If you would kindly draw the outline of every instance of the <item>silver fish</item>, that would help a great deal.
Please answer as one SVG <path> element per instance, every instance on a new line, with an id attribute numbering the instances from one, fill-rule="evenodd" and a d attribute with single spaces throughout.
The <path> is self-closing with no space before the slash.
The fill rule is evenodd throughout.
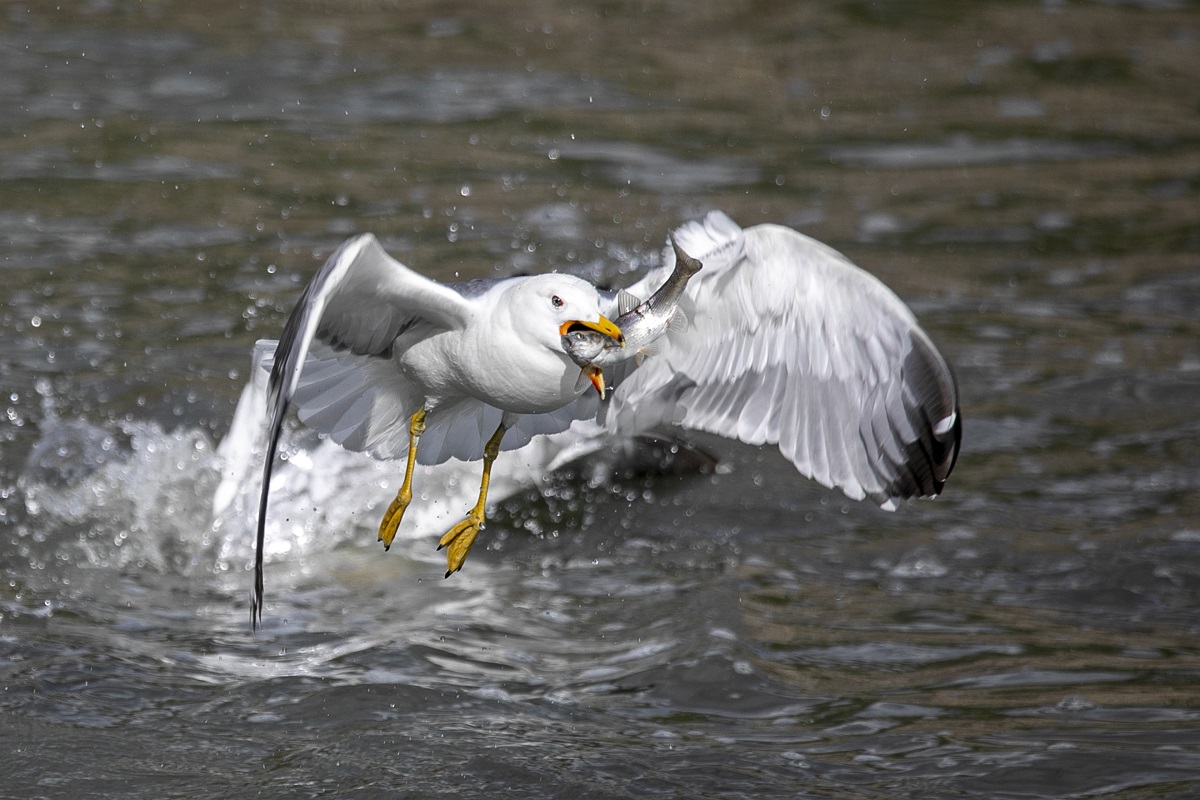
<path id="1" fill-rule="evenodd" d="M 672 235 L 671 241 L 676 257 L 675 268 L 664 283 L 644 302 L 623 290 L 618 293 L 618 316 L 614 321 L 624 336 L 624 345 L 612 338 L 591 330 L 578 330 L 562 335 L 562 348 L 581 368 L 603 398 L 605 394 L 603 368 L 613 366 L 630 358 L 636 358 L 638 362 L 658 351 L 654 344 L 670 329 L 686 329 L 688 319 L 678 305 L 687 283 L 702 267 L 702 263 L 685 253 Z"/>
<path id="2" fill-rule="evenodd" d="M 619 341 L 607 335 L 591 330 L 574 330 L 561 336 L 562 347 L 571 359 L 582 369 L 583 375 L 589 379 L 603 400 L 606 393 L 606 387 L 601 367 L 593 366 L 592 361 L 601 357 L 607 351 L 612 349 L 621 350 L 622 346 Z"/>
<path id="3" fill-rule="evenodd" d="M 583 367 L 592 365 L 597 359 L 607 361 L 610 357 L 602 355 L 608 350 L 622 350 L 619 341 L 607 335 L 591 330 L 574 330 L 561 336 L 561 343 L 563 348 L 576 364 Z"/>

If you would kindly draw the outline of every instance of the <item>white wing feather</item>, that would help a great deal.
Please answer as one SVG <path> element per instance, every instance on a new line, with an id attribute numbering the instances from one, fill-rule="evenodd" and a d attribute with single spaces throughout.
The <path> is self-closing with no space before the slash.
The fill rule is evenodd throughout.
<path id="1" fill-rule="evenodd" d="M 636 367 L 629 361 L 601 418 L 612 431 L 631 434 L 667 424 L 718 434 L 753 444 L 775 444 L 800 472 L 857 500 L 867 496 L 889 508 L 895 498 L 937 494 L 956 459 L 961 431 L 953 374 L 906 306 L 882 283 L 827 246 L 785 227 L 765 224 L 744 230 L 721 212 L 711 212 L 702 222 L 685 224 L 674 235 L 682 248 L 705 264 L 688 285 L 684 307 L 692 322 L 685 331 L 672 330 L 664 338 L 660 353 Z M 647 296 L 673 269 L 674 253 L 668 246 L 662 266 L 629 290 Z"/>
<path id="2" fill-rule="evenodd" d="M 423 323 L 446 329 L 464 326 L 472 312 L 472 304 L 452 289 L 418 274 L 388 255 L 370 233 L 349 240 L 333 253 L 304 291 L 280 339 L 281 358 L 277 357 L 269 393 L 273 405 L 281 400 L 285 405 L 295 389 L 312 341 L 317 337 L 338 349 L 346 349 L 358 355 L 381 355 L 387 353 L 398 334 L 410 325 Z"/>

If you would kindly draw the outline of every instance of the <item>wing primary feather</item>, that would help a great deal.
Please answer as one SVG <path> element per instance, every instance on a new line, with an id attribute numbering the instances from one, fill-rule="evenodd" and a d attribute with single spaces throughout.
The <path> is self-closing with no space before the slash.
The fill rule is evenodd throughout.
<path id="1" fill-rule="evenodd" d="M 286 323 L 278 345 L 268 385 L 268 410 L 270 420 L 258 509 L 255 552 L 255 580 L 251 601 L 251 629 L 256 629 L 263 613 L 264 591 L 263 568 L 266 517 L 272 470 L 284 418 L 313 338 L 330 293 L 345 274 L 358 250 L 374 239 L 369 233 L 347 241 L 335 251 L 305 290 Z"/>
<path id="2" fill-rule="evenodd" d="M 256 630 L 262 617 L 264 602 L 264 554 L 266 514 L 268 505 L 270 483 L 281 430 L 288 403 L 287 398 L 278 398 L 273 406 L 263 467 L 262 482 L 258 507 L 255 555 L 255 579 L 251 599 L 251 618 L 252 630 Z"/>

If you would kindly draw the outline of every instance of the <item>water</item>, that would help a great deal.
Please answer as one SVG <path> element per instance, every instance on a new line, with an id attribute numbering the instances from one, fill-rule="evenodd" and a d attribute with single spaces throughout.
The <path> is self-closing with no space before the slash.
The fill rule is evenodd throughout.
<path id="1" fill-rule="evenodd" d="M 1200 422 L 1200 225 L 1200 63 L 1194 2 L 992 4 L 855 3 L 704 6 L 536 3 L 524 9 L 137 3 L 7 4 L 0 28 L 0 153 L 3 304 L 0 308 L 0 795 L 19 797 L 1035 797 L 1190 797 L 1200 793 Z M 655 452 L 604 454 L 544 476 L 573 443 L 555 440 L 497 467 L 496 513 L 464 572 L 443 581 L 434 537 L 468 506 L 474 468 L 423 472 L 402 540 L 382 557 L 373 530 L 400 474 L 292 431 L 272 510 L 265 628 L 249 632 L 250 508 L 257 465 L 251 416 L 235 416 L 256 337 L 276 335 L 303 282 L 347 234 L 371 229 L 404 261 L 443 279 L 556 268 L 620 284 L 655 262 L 667 229 L 717 206 L 743 224 L 788 223 L 845 251 L 908 301 L 957 369 L 967 427 L 962 457 L 943 497 L 887 514 L 801 481 L 777 455 L 708 439 L 693 441 L 719 461 L 684 452 L 663 469 Z"/>

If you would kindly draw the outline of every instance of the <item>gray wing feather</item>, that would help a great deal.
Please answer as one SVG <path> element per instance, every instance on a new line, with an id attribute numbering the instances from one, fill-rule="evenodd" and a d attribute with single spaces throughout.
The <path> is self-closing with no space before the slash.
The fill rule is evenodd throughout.
<path id="1" fill-rule="evenodd" d="M 775 444 L 800 472 L 855 499 L 867 497 L 890 509 L 898 498 L 937 495 L 953 467 L 962 437 L 954 374 L 906 307 L 885 285 L 826 246 L 787 228 L 767 224 L 743 230 L 721 212 L 712 212 L 701 222 L 687 224 L 674 233 L 682 248 L 705 263 L 704 268 L 688 285 L 684 308 L 692 322 L 686 331 L 668 332 L 660 354 L 641 363 L 625 362 L 612 378 L 616 387 L 611 402 L 600 413 L 609 429 L 629 434 L 670 423 L 758 444 Z M 629 290 L 644 295 L 673 269 L 673 252 L 666 248 L 663 265 Z"/>
<path id="2" fill-rule="evenodd" d="M 464 296 L 450 287 L 425 278 L 389 256 L 370 233 L 347 241 L 333 253 L 307 286 L 285 325 L 278 348 L 283 357 L 277 357 L 272 372 L 269 394 L 272 407 L 281 401 L 286 404 L 295 389 L 312 341 L 316 339 L 338 350 L 348 350 L 356 355 L 387 356 L 397 335 L 415 324 L 427 324 L 446 329 L 464 326 L 472 311 L 472 305 Z"/>

